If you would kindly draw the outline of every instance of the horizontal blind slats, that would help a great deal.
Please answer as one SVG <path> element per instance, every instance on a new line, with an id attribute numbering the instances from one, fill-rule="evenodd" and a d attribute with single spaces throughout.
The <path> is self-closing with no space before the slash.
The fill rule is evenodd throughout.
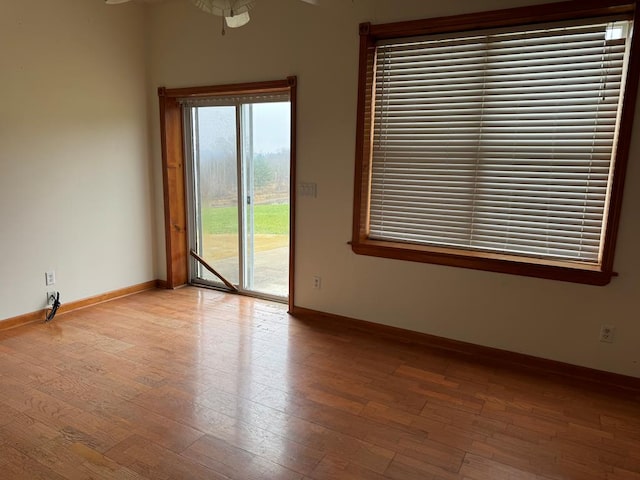
<path id="1" fill-rule="evenodd" d="M 439 37 L 382 42 L 377 48 L 377 67 L 375 71 L 370 207 L 370 238 L 582 261 L 597 264 L 617 125 L 625 57 L 626 39 L 606 40 L 607 22 L 581 26 L 572 25 L 517 31 L 504 31 L 458 38 Z"/>

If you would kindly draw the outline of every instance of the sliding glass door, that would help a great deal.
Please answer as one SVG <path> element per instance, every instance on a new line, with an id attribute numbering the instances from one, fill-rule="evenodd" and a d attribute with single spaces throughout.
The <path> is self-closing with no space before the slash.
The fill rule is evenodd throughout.
<path id="1" fill-rule="evenodd" d="M 188 161 L 189 187 L 190 246 L 193 252 L 191 266 L 191 282 L 221 288 L 235 288 L 242 292 L 282 300 L 287 299 L 289 286 L 290 153 L 291 117 L 289 100 L 284 96 L 216 98 L 193 101 L 185 107 L 186 148 Z"/>

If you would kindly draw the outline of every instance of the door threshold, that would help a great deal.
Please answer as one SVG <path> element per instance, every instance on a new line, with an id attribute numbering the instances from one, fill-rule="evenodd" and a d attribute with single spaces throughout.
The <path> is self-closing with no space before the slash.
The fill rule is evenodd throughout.
<path id="1" fill-rule="evenodd" d="M 288 297 L 282 297 L 266 294 L 258 292 L 246 291 L 242 290 L 234 291 L 224 287 L 210 284 L 204 282 L 192 281 L 188 284 L 195 287 L 219 291 L 220 292 L 232 294 L 245 296 L 284 304 L 288 304 Z"/>

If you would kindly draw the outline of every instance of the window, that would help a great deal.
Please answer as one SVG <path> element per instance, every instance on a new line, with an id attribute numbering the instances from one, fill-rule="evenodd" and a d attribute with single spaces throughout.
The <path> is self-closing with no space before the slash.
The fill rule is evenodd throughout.
<path id="1" fill-rule="evenodd" d="M 607 2 L 608 7 L 582 10 L 578 1 L 481 14 L 377 26 L 362 25 L 353 246 L 356 253 L 604 285 L 612 277 L 613 255 L 637 84 L 637 67 L 630 67 L 634 4 Z"/>

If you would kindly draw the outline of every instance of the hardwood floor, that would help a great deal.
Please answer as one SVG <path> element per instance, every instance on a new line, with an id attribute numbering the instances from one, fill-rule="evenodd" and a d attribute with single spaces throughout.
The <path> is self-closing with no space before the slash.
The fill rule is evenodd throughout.
<path id="1" fill-rule="evenodd" d="M 10 479 L 421 479 L 513 480 L 520 479 L 640 480 L 640 403 L 637 396 L 621 392 L 611 393 L 512 368 L 479 364 L 470 358 L 289 317 L 284 305 L 192 288 L 178 290 L 146 292 L 60 316 L 53 323 L 32 325 L 0 333 L 0 477 Z"/>

